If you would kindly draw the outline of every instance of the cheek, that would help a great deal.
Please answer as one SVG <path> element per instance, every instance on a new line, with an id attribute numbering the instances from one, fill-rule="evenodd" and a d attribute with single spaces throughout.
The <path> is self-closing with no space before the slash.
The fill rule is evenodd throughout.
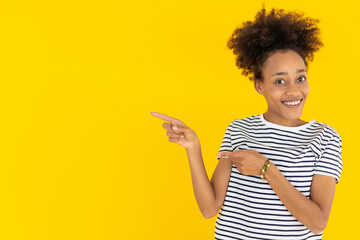
<path id="1" fill-rule="evenodd" d="M 270 89 L 268 93 L 269 93 L 267 97 L 268 100 L 273 102 L 277 102 L 281 101 L 282 97 L 284 93 L 285 92 L 279 89 Z"/>
<path id="2" fill-rule="evenodd" d="M 303 94 L 307 96 L 309 93 L 309 89 L 310 91 L 309 86 L 308 84 L 304 86 L 303 85 L 302 90 Z"/>

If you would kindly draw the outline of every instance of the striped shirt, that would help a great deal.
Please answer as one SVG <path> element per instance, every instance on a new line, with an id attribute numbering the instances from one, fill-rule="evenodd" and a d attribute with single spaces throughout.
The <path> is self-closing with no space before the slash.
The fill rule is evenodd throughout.
<path id="1" fill-rule="evenodd" d="M 226 130 L 219 151 L 233 151 L 239 149 L 254 149 L 272 161 L 291 184 L 309 199 L 312 179 L 315 174 L 334 177 L 338 183 L 343 164 L 341 155 L 342 149 L 342 143 L 339 134 L 329 125 L 312 120 L 304 125 L 293 127 L 284 126 L 272 123 L 264 119 L 263 114 L 260 114 L 241 119 L 237 119 L 230 123 Z M 233 164 L 225 199 L 215 222 L 215 239 L 287 239 L 291 240 L 310 239 L 322 239 L 322 233 L 314 234 L 291 214 L 287 209 L 266 180 L 262 183 L 260 175 L 250 176 L 241 174 Z"/>

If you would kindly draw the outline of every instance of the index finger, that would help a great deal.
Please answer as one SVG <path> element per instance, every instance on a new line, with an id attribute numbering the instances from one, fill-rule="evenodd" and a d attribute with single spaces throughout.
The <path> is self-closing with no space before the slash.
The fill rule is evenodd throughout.
<path id="1" fill-rule="evenodd" d="M 178 123 L 179 121 L 178 119 L 174 118 L 171 117 L 164 114 L 163 114 L 156 112 L 151 112 L 151 115 L 159 118 L 166 121 L 173 123 Z"/>

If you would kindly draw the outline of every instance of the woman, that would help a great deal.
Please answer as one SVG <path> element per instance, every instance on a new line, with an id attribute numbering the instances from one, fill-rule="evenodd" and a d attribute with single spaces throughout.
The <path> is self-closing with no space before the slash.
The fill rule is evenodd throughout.
<path id="1" fill-rule="evenodd" d="M 215 227 L 215 239 L 322 239 L 322 233 L 327 224 L 335 191 L 335 186 L 339 179 L 343 164 L 341 157 L 342 145 L 340 136 L 331 126 L 313 120 L 306 122 L 300 119 L 304 105 L 309 93 L 309 87 L 307 79 L 307 60 L 313 60 L 313 53 L 323 46 L 318 37 L 319 30 L 315 24 L 320 20 L 307 18 L 296 12 L 285 13 L 283 9 L 274 10 L 267 14 L 264 8 L 258 12 L 254 22 L 244 22 L 242 27 L 235 30 L 228 42 L 228 46 L 237 55 L 236 64 L 254 83 L 255 90 L 265 97 L 268 107 L 265 113 L 235 120 L 227 127 L 218 156 L 219 162 L 209 182 L 201 154 L 200 142 L 195 132 L 180 120 L 155 112 L 150 114 L 169 122 L 163 124 L 170 141 L 185 147 L 189 161 L 194 191 L 199 208 L 205 219 L 218 215 Z"/>

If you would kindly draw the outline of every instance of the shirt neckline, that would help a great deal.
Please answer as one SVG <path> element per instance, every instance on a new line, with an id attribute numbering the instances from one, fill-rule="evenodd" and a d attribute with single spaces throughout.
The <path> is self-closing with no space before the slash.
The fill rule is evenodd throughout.
<path id="1" fill-rule="evenodd" d="M 305 124 L 298 126 L 295 127 L 285 126 L 273 123 L 268 121 L 264 118 L 263 113 L 259 115 L 260 117 L 261 122 L 267 126 L 274 128 L 293 131 L 301 130 L 305 129 L 312 124 L 315 120 L 313 119 Z"/>

